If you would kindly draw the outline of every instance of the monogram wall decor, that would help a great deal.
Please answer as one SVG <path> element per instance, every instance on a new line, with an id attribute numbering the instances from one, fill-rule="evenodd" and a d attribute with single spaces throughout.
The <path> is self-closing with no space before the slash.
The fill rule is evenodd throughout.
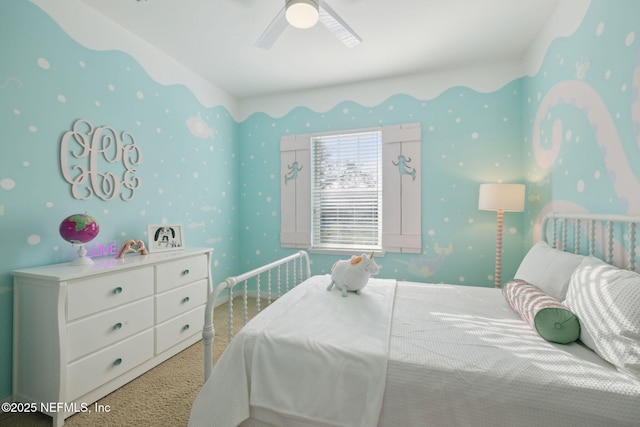
<path id="1" fill-rule="evenodd" d="M 63 177 L 71 186 L 72 196 L 76 199 L 85 200 L 95 196 L 103 200 L 110 200 L 119 195 L 122 200 L 127 201 L 132 199 L 136 190 L 141 186 L 141 180 L 136 174 L 136 167 L 142 163 L 142 152 L 135 142 L 133 135 L 126 131 L 119 134 L 112 128 L 108 126 L 94 127 L 88 120 L 78 119 L 73 125 L 71 130 L 66 132 L 61 139 L 60 150 L 60 164 Z"/>

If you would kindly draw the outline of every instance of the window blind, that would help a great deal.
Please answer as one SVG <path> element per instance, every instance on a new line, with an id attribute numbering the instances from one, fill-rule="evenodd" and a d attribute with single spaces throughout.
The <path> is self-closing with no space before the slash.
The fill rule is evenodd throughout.
<path id="1" fill-rule="evenodd" d="M 311 139 L 313 168 L 312 189 L 313 216 L 312 221 L 312 247 L 322 249 L 378 250 L 382 248 L 382 154 L 381 131 L 370 131 L 338 135 L 316 136 Z"/>

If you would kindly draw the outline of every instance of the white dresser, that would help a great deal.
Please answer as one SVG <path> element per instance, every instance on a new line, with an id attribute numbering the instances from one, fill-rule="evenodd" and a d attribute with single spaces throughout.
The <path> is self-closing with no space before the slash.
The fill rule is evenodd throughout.
<path id="1" fill-rule="evenodd" d="M 207 296 L 212 287 L 210 268 L 212 249 L 200 248 L 145 255 L 129 254 L 123 261 L 111 257 L 95 259 L 91 266 L 72 266 L 68 263 L 18 270 L 14 270 L 14 340 L 13 401 L 32 403 L 32 407 L 53 417 L 54 425 L 61 426 L 65 418 L 79 411 L 94 410 L 94 402 L 201 339 Z"/>

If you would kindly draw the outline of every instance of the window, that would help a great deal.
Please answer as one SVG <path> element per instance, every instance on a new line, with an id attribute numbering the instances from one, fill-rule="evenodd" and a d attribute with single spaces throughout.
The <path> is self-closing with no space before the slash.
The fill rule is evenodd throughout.
<path id="1" fill-rule="evenodd" d="M 421 128 L 419 123 L 381 127 L 377 129 L 344 131 L 334 133 L 289 135 L 281 137 L 281 246 L 351 253 L 361 250 L 421 253 L 421 183 L 420 164 Z"/>
<path id="2" fill-rule="evenodd" d="M 374 131 L 312 137 L 311 142 L 312 168 L 312 184 L 311 191 L 312 215 L 311 248 L 322 250 L 380 251 L 382 247 L 382 156 L 381 130 Z"/>

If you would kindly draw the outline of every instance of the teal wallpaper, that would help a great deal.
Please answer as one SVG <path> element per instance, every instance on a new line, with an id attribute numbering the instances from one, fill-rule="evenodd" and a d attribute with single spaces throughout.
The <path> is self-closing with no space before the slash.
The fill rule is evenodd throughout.
<path id="1" fill-rule="evenodd" d="M 640 12 L 640 3 L 628 0 L 612 2 L 593 1 L 579 29 L 571 37 L 555 41 L 540 70 L 534 78 L 524 80 L 523 110 L 525 119 L 523 123 L 529 201 L 527 211 L 528 233 L 527 240 L 537 235 L 536 220 L 545 213 L 552 210 L 601 213 L 640 214 L 640 22 L 636 18 Z"/>
<path id="2" fill-rule="evenodd" d="M 215 247 L 212 269 L 215 281 L 237 272 L 238 236 L 237 124 L 224 108 L 204 108 L 184 86 L 163 86 L 152 80 L 133 58 L 119 51 L 91 51 L 72 39 L 47 15 L 29 1 L 0 2 L 0 163 L 0 229 L 3 239 L 0 252 L 0 400 L 11 394 L 12 290 L 11 269 L 70 261 L 78 250 L 61 238 L 58 231 L 59 223 L 70 214 L 87 212 L 98 220 L 101 232 L 87 247 L 91 252 L 96 245 L 118 247 L 127 239 L 140 238 L 146 241 L 147 224 L 178 223 L 183 225 L 186 246 Z M 85 200 L 75 199 L 60 167 L 60 140 L 78 119 L 85 119 L 95 127 L 109 126 L 119 134 L 130 131 L 142 155 L 134 175 L 140 182 L 130 201 L 123 200 L 120 195 L 129 196 L 124 186 L 111 198 L 108 188 L 100 186 Z M 108 171 L 120 171 L 99 154 L 97 167 L 89 167 L 87 161 L 77 162 L 97 178 Z M 81 194 L 86 195 L 92 185 L 79 185 Z M 80 152 L 80 145 L 70 143 L 75 152 Z"/>
<path id="3" fill-rule="evenodd" d="M 0 256 L 0 400 L 11 395 L 12 269 L 71 260 L 76 250 L 60 238 L 57 227 L 64 216 L 83 211 L 97 217 L 102 230 L 95 242 L 105 246 L 132 238 L 145 238 L 146 226 L 153 223 L 179 223 L 184 225 L 187 246 L 214 246 L 213 278 L 217 280 L 291 252 L 279 245 L 279 143 L 281 135 L 422 122 L 422 254 L 387 254 L 376 261 L 383 267 L 379 277 L 395 277 L 406 280 L 492 286 L 495 249 L 495 213 L 477 210 L 478 186 L 484 182 L 524 182 L 528 185 L 526 213 L 505 213 L 503 279 L 512 277 L 525 250 L 536 236 L 539 216 L 552 209 L 639 214 L 640 136 L 640 58 L 640 3 L 633 0 L 593 0 L 583 23 L 574 35 L 554 41 L 534 76 L 519 78 L 490 93 L 478 92 L 465 87 L 451 87 L 433 99 L 423 100 L 409 94 L 397 94 L 372 107 L 345 99 L 327 111 L 311 111 L 301 98 L 300 106 L 277 118 L 261 111 L 238 123 L 224 107 L 204 107 L 185 86 L 163 86 L 151 78 L 134 58 L 119 51 L 91 51 L 67 35 L 47 14 L 27 0 L 0 3 L 0 229 L 4 239 Z M 75 200 L 60 168 L 60 140 L 78 119 L 132 134 L 143 156 L 134 173 L 141 183 L 129 201 L 117 195 L 105 201 L 94 194 L 86 200 Z M 312 273 L 328 273 L 337 256 L 312 255 Z"/>
<path id="4" fill-rule="evenodd" d="M 376 107 L 366 107 L 350 102 L 343 102 L 325 113 L 317 113 L 305 108 L 296 108 L 284 117 L 276 119 L 257 113 L 240 123 L 240 144 L 243 162 L 240 166 L 241 240 L 248 265 L 263 263 L 284 254 L 279 242 L 280 206 L 279 148 L 281 135 L 388 125 L 420 121 L 422 125 L 422 175 L 423 254 L 398 254 L 388 253 L 376 261 L 383 267 L 378 277 L 392 277 L 404 280 L 440 282 L 486 286 L 493 284 L 496 214 L 478 210 L 478 185 L 483 182 L 523 182 L 521 131 L 521 81 L 517 80 L 492 93 L 484 94 L 464 88 L 451 88 L 434 100 L 422 101 L 407 95 L 396 95 Z M 512 275 L 522 255 L 522 214 L 513 213 L 505 216 L 504 258 L 505 274 Z M 312 254 L 313 273 L 329 273 L 334 261 L 345 257 Z"/>

